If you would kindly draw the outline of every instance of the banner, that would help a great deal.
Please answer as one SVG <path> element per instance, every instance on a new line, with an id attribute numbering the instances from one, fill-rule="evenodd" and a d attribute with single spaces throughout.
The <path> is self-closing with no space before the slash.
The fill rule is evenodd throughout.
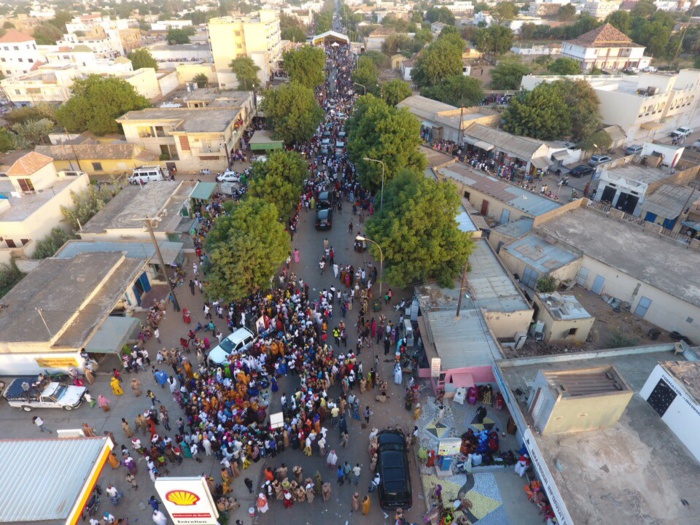
<path id="1" fill-rule="evenodd" d="M 204 477 L 163 477 L 156 479 L 155 488 L 172 520 L 175 525 L 217 525 L 218 512 Z"/>
<path id="2" fill-rule="evenodd" d="M 461 450 L 462 441 L 461 438 L 444 438 L 439 440 L 438 455 L 443 456 L 449 456 L 459 454 Z"/>

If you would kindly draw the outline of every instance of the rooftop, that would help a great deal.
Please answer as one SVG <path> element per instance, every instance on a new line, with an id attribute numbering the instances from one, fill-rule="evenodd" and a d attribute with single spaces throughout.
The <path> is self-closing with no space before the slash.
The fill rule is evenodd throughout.
<path id="1" fill-rule="evenodd" d="M 658 364 L 678 381 L 679 385 L 686 390 L 690 398 L 694 399 L 696 403 L 700 402 L 700 362 L 675 361 L 665 361 Z"/>
<path id="2" fill-rule="evenodd" d="M 176 131 L 194 133 L 220 133 L 226 130 L 239 113 L 238 109 L 232 109 L 218 108 L 214 109 L 206 108 L 150 108 L 142 110 L 128 112 L 117 119 L 120 124 L 138 122 L 168 121 L 176 123 Z"/>
<path id="3" fill-rule="evenodd" d="M 495 312 L 511 312 L 529 310 L 531 307 L 513 281 L 509 273 L 503 266 L 485 239 L 476 239 L 474 246 L 474 250 L 469 259 L 471 268 L 467 276 L 469 288 L 473 293 L 476 306 Z"/>
<path id="4" fill-rule="evenodd" d="M 9 176 L 26 176 L 31 175 L 47 165 L 53 162 L 53 158 L 34 152 L 30 152 L 15 161 L 6 173 Z"/>
<path id="5" fill-rule="evenodd" d="M 520 219 L 496 226 L 493 231 L 512 238 L 517 239 L 530 232 L 533 226 L 533 219 L 526 217 Z"/>
<path id="6" fill-rule="evenodd" d="M 533 233 L 524 236 L 501 248 L 502 251 L 506 251 L 514 257 L 525 262 L 529 266 L 535 269 L 540 273 L 548 274 L 549 272 L 554 271 L 567 265 L 581 257 L 579 253 L 574 252 L 552 243 Z"/>
<path id="7" fill-rule="evenodd" d="M 677 217 L 682 213 L 684 206 L 693 203 L 689 201 L 696 188 L 684 186 L 668 184 L 664 184 L 650 196 L 647 196 L 641 206 L 642 212 L 648 213 L 652 213 L 660 217 L 673 219 Z M 700 199 L 700 195 L 698 195 L 696 201 Z"/>
<path id="8" fill-rule="evenodd" d="M 443 124 L 458 129 L 461 118 L 463 129 L 478 119 L 491 117 L 500 120 L 497 112 L 488 108 L 478 107 L 460 108 L 419 95 L 415 95 L 406 98 L 397 104 L 397 107 L 404 107 L 408 108 L 410 112 L 425 121 L 429 121 L 433 123 Z M 404 64 L 408 64 L 407 60 Z"/>
<path id="9" fill-rule="evenodd" d="M 28 523 L 33 522 L 58 521 L 65 522 L 95 466 L 106 460 L 107 437 L 91 438 L 0 440 L 0 462 L 3 466 L 3 476 L 0 476 L 0 492 L 3 496 L 3 504 L 0 508 L 0 522 Z M 65 472 L 66 465 L 70 465 L 70 475 L 42 475 L 39 473 L 58 472 Z M 41 478 L 42 490 L 36 490 L 37 478 L 38 474 Z"/>
<path id="10" fill-rule="evenodd" d="M 553 293 L 539 293 L 537 294 L 540 299 L 554 319 L 565 320 L 585 319 L 593 317 L 581 304 L 573 294 L 562 294 L 555 292 Z"/>
<path id="11" fill-rule="evenodd" d="M 29 35 L 12 28 L 6 30 L 6 32 L 0 39 L 0 43 L 14 43 L 34 41 L 36 39 Z"/>
<path id="12" fill-rule="evenodd" d="M 58 194 L 69 188 L 78 178 L 68 178 L 66 179 L 57 179 L 51 188 L 39 192 L 31 193 L 22 193 L 20 197 L 15 197 L 6 192 L 6 196 L 10 206 L 6 211 L 0 213 L 0 222 L 22 222 L 30 217 Z M 14 192 L 14 188 L 10 191 Z"/>
<path id="13" fill-rule="evenodd" d="M 544 142 L 526 137 L 517 136 L 507 132 L 485 126 L 481 124 L 475 123 L 468 127 L 464 133 L 466 142 L 473 144 L 477 141 L 486 143 L 522 160 L 527 160 L 537 156 L 538 150 L 544 146 L 546 146 Z M 473 141 L 469 141 L 470 137 Z"/>
<path id="14" fill-rule="evenodd" d="M 504 181 L 477 171 L 461 163 L 454 163 L 449 166 L 437 169 L 438 174 L 466 185 L 506 203 L 515 208 L 535 217 L 559 208 L 562 204 Z"/>
<path id="15" fill-rule="evenodd" d="M 618 423 L 612 427 L 593 431 L 543 436 L 533 433 L 538 449 L 575 524 L 595 524 L 614 523 L 618 525 L 660 524 L 689 525 L 698 523 L 697 510 L 681 504 L 681 498 L 691 502 L 700 499 L 700 466 L 688 450 L 661 420 L 655 410 L 638 395 L 634 395 Z M 525 400 L 538 371 L 555 374 L 563 371 L 613 366 L 632 391 L 638 393 L 659 361 L 680 360 L 672 351 L 672 345 L 659 345 L 651 348 L 627 349 L 623 352 L 614 351 L 562 356 L 554 358 L 517 359 L 497 362 L 502 376 L 515 399 Z M 527 402 L 518 404 L 522 414 L 527 413 Z M 524 392 L 526 396 L 518 396 L 516 389 Z"/>
<path id="16" fill-rule="evenodd" d="M 126 257 L 131 259 L 150 260 L 155 256 L 155 247 L 151 242 L 125 241 L 91 241 L 72 239 L 65 243 L 54 256 L 54 258 L 65 259 L 71 259 L 80 253 L 111 252 L 124 253 Z M 183 247 L 183 243 L 177 242 L 159 241 L 158 244 L 165 263 L 171 265 L 175 263 Z M 158 262 L 155 258 L 153 262 Z"/>
<path id="17" fill-rule="evenodd" d="M 4 296 L 2 301 L 7 307 L 0 311 L 0 341 L 10 343 L 50 342 L 70 325 L 74 325 L 79 316 L 83 332 L 97 325 L 111 312 L 122 293 L 114 293 L 110 288 L 117 277 L 117 270 L 133 273 L 134 269 L 142 267 L 143 262 L 128 260 L 118 253 L 88 253 L 76 255 L 73 259 L 45 259 Z M 92 300 L 102 301 L 102 309 L 98 309 Z M 73 339 L 79 349 L 82 341 Z M 124 287 L 124 282 L 117 282 L 118 286 Z"/>
<path id="18" fill-rule="evenodd" d="M 180 211 L 197 183 L 193 182 L 160 181 L 141 186 L 130 186 L 125 188 L 89 221 L 83 227 L 81 233 L 90 234 L 97 234 L 104 233 L 110 230 L 132 230 L 145 231 L 144 218 L 154 218 L 162 215 L 164 219 L 153 225 L 154 231 L 163 232 L 172 232 L 180 219 Z"/>
<path id="19" fill-rule="evenodd" d="M 170 45 L 166 42 L 159 42 L 148 46 L 153 51 L 210 51 L 210 46 L 207 44 L 192 43 L 186 44 L 178 44 Z"/>
<path id="20" fill-rule="evenodd" d="M 601 173 L 606 172 L 610 178 L 618 177 L 623 178 L 628 181 L 636 181 L 648 185 L 672 177 L 670 169 L 661 167 L 657 168 L 645 166 L 631 162 L 610 169 L 606 169 L 605 165 L 601 166 Z"/>
<path id="21" fill-rule="evenodd" d="M 48 145 L 39 145 L 35 147 L 35 152 L 48 156 L 55 160 L 74 160 L 78 158 L 82 160 L 115 159 L 115 160 L 139 158 L 141 160 L 158 160 L 159 156 L 151 152 L 146 151 L 137 145 L 133 144 L 93 143 L 82 143 L 84 144 Z"/>
<path id="22" fill-rule="evenodd" d="M 693 277 L 700 266 L 700 253 L 688 249 L 683 245 L 667 241 L 628 222 L 611 219 L 604 214 L 585 207 L 580 207 L 566 212 L 545 222 L 537 227 L 537 231 L 551 236 L 555 240 L 583 253 L 588 256 L 623 272 L 671 295 L 694 305 L 700 306 L 700 284 Z"/>
<path id="23" fill-rule="evenodd" d="M 223 91 L 219 89 L 211 88 L 200 88 L 188 93 L 183 94 L 180 98 L 185 104 L 199 102 L 205 102 L 209 107 L 213 106 L 222 107 L 241 107 L 247 102 L 252 100 L 252 92 L 227 90 Z"/>
<path id="24" fill-rule="evenodd" d="M 563 397 L 575 397 L 596 396 L 607 393 L 615 393 L 624 390 L 630 391 L 628 387 L 624 381 L 617 372 L 614 366 L 603 366 L 592 368 L 543 372 L 544 377 L 552 387 L 558 391 Z"/>
<path id="25" fill-rule="evenodd" d="M 572 44 L 584 47 L 631 47 L 629 46 L 643 47 L 636 44 L 626 35 L 610 24 L 607 23 L 602 26 L 592 30 L 568 42 Z"/>
<path id="26" fill-rule="evenodd" d="M 429 168 L 433 168 L 448 164 L 455 162 L 455 157 L 449 154 L 435 150 L 429 147 L 422 145 L 417 149 L 426 157 Z"/>

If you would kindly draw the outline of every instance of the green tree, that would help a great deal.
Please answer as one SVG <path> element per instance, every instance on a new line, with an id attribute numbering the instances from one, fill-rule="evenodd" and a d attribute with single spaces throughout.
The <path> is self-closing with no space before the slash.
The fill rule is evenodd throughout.
<path id="1" fill-rule="evenodd" d="M 193 82 L 197 84 L 198 88 L 205 88 L 207 87 L 209 82 L 208 77 L 205 73 L 201 73 L 193 77 Z"/>
<path id="2" fill-rule="evenodd" d="M 333 11 L 323 11 L 314 13 L 315 34 L 321 34 L 328 31 L 332 29 L 333 15 Z"/>
<path id="3" fill-rule="evenodd" d="M 511 29 L 500 25 L 493 25 L 487 28 L 481 29 L 476 35 L 476 45 L 478 50 L 488 54 L 500 55 L 509 51 L 513 43 L 513 33 Z"/>
<path id="4" fill-rule="evenodd" d="M 553 74 L 558 75 L 574 75 L 581 74 L 581 68 L 578 61 L 570 58 L 564 57 L 559 57 L 555 61 L 548 65 L 548 71 Z"/>
<path id="5" fill-rule="evenodd" d="M 484 93 L 482 89 L 480 80 L 470 77 L 466 77 L 460 74 L 446 77 L 439 85 L 423 88 L 420 95 L 458 107 L 469 107 L 478 105 L 484 100 Z"/>
<path id="6" fill-rule="evenodd" d="M 74 16 L 65 11 L 58 11 L 53 18 L 48 21 L 48 23 L 56 27 L 62 32 L 66 32 L 66 23 L 71 21 Z"/>
<path id="7" fill-rule="evenodd" d="M 26 274 L 22 273 L 17 266 L 15 261 L 13 258 L 9 264 L 4 263 L 0 264 L 0 298 L 5 296 Z"/>
<path id="8" fill-rule="evenodd" d="M 148 99 L 137 93 L 134 87 L 125 80 L 114 77 L 104 77 L 97 75 L 90 75 L 84 79 L 78 79 L 74 81 L 71 98 L 56 110 L 56 120 L 70 132 L 82 132 L 88 130 L 98 135 L 102 135 L 119 132 L 119 127 L 115 119 L 130 111 L 139 110 L 151 107 Z"/>
<path id="9" fill-rule="evenodd" d="M 266 163 L 259 162 L 254 164 L 250 186 L 250 196 L 261 199 L 276 206 L 281 220 L 285 220 L 291 216 L 296 208 L 303 189 L 304 180 L 308 177 L 308 165 L 305 159 L 298 153 L 291 151 L 277 151 L 270 154 Z"/>
<path id="10" fill-rule="evenodd" d="M 491 88 L 497 90 L 516 90 L 520 89 L 522 77 L 530 73 L 530 69 L 525 65 L 519 62 L 513 61 L 500 61 L 497 65 L 491 72 Z"/>
<path id="11" fill-rule="evenodd" d="M 61 228 L 56 227 L 52 229 L 48 235 L 43 239 L 37 242 L 36 249 L 32 257 L 34 259 L 44 259 L 52 256 L 72 237 Z"/>
<path id="12" fill-rule="evenodd" d="M 52 24 L 48 22 L 45 22 L 35 27 L 33 35 L 36 41 L 37 45 L 55 45 L 57 41 L 63 37 L 62 31 Z"/>
<path id="13" fill-rule="evenodd" d="M 6 152 L 15 149 L 15 136 L 11 133 L 3 126 L 0 130 L 0 152 Z"/>
<path id="14" fill-rule="evenodd" d="M 557 19 L 561 21 L 570 21 L 574 19 L 576 15 L 576 7 L 572 4 L 565 4 L 560 7 L 557 12 Z"/>
<path id="15" fill-rule="evenodd" d="M 384 83 L 381 90 L 382 97 L 389 106 L 394 106 L 406 98 L 412 95 L 412 90 L 410 84 L 404 81 L 397 79 Z"/>
<path id="16" fill-rule="evenodd" d="M 498 24 L 500 24 L 505 21 L 513 20 L 517 17 L 519 13 L 519 9 L 514 3 L 510 2 L 500 2 L 495 5 L 490 11 L 491 15 Z"/>
<path id="17" fill-rule="evenodd" d="M 260 199 L 249 198 L 231 208 L 230 220 L 217 221 L 213 231 L 226 229 L 216 233 L 213 238 L 226 239 L 210 247 L 211 268 L 207 275 L 205 290 L 208 297 L 220 299 L 227 303 L 237 301 L 263 289 L 268 289 L 276 272 L 290 252 L 290 238 L 283 225 L 278 220 L 278 211 L 275 206 Z"/>
<path id="18" fill-rule="evenodd" d="M 403 51 L 409 49 L 412 45 L 413 39 L 408 34 L 402 33 L 394 33 L 387 36 L 382 44 L 382 52 L 389 56 Z"/>
<path id="19" fill-rule="evenodd" d="M 274 132 L 275 136 L 282 140 L 288 145 L 308 141 L 313 135 L 324 117 L 324 112 L 317 102 L 313 89 L 294 82 L 283 85 L 276 89 L 271 89 L 267 91 L 262 104 L 263 111 Z"/>
<path id="20" fill-rule="evenodd" d="M 368 95 L 358 98 L 352 118 L 347 121 L 348 137 L 348 155 L 358 168 L 360 179 L 364 187 L 374 191 L 381 186 L 382 168 L 378 163 L 370 163 L 362 159 L 369 158 L 383 161 L 386 167 L 386 180 L 390 180 L 399 170 L 406 168 L 422 171 L 426 164 L 426 159 L 417 149 L 421 143 L 420 132 L 420 122 L 405 108 L 398 109 L 390 106 L 383 100 Z"/>
<path id="21" fill-rule="evenodd" d="M 632 18 L 629 11 L 623 11 L 619 10 L 612 13 L 608 16 L 606 21 L 619 30 L 624 33 L 629 35 L 631 28 Z"/>
<path id="22" fill-rule="evenodd" d="M 386 69 L 390 67 L 390 59 L 387 55 L 382 52 L 376 51 L 368 51 L 363 54 L 361 58 L 370 59 L 375 65 L 379 69 Z"/>
<path id="23" fill-rule="evenodd" d="M 173 28 L 169 29 L 166 35 L 166 40 L 169 45 L 178 45 L 190 43 L 189 33 L 183 29 Z"/>
<path id="24" fill-rule="evenodd" d="M 694 60 L 694 62 L 693 67 L 697 69 L 700 68 L 700 55 L 697 55 Z"/>
<path id="25" fill-rule="evenodd" d="M 14 29 L 15 27 L 15 26 L 12 22 L 8 21 L 5 21 L 3 24 L 3 29 Z"/>
<path id="26" fill-rule="evenodd" d="M 423 50 L 416 62 L 415 66 L 411 72 L 412 80 L 420 87 L 432 86 L 439 83 L 445 78 L 449 76 L 461 74 L 462 68 L 462 53 L 464 42 L 461 38 L 457 39 L 462 42 L 462 46 L 458 46 L 452 36 L 444 38 L 439 38 Z"/>
<path id="27" fill-rule="evenodd" d="M 503 115 L 504 125 L 505 130 L 514 134 L 542 140 L 555 140 L 565 138 L 570 131 L 570 116 L 569 109 L 566 105 L 564 97 L 558 87 L 548 83 L 542 83 L 533 90 L 524 92 L 512 99 L 510 104 Z"/>
<path id="28" fill-rule="evenodd" d="M 152 68 L 158 71 L 158 63 L 153 57 L 148 49 L 144 48 L 140 48 L 131 52 L 128 56 L 132 63 L 133 69 L 136 70 L 143 68 Z"/>
<path id="29" fill-rule="evenodd" d="M 21 123 L 13 124 L 12 129 L 16 135 L 16 144 L 22 148 L 30 148 L 39 144 L 44 144 L 48 142 L 48 134 L 54 129 L 55 123 L 49 119 L 44 118 L 37 120 L 32 120 Z"/>
<path id="30" fill-rule="evenodd" d="M 303 46 L 303 47 L 283 53 L 283 65 L 292 82 L 297 82 L 306 87 L 313 88 L 322 85 L 325 79 L 324 69 L 326 56 L 322 48 L 310 46 Z"/>
<path id="31" fill-rule="evenodd" d="M 451 25 L 455 25 L 455 16 L 450 10 L 443 6 L 444 7 L 432 7 L 426 11 L 424 18 L 430 23 L 439 22 Z"/>
<path id="32" fill-rule="evenodd" d="M 596 152 L 608 151 L 612 145 L 612 137 L 604 130 L 599 130 L 582 140 L 578 145 L 582 149 L 591 152 L 598 151 Z"/>
<path id="33" fill-rule="evenodd" d="M 482 2 L 477 2 L 474 6 L 474 12 L 477 13 L 484 11 L 488 11 L 490 7 L 488 3 Z"/>
<path id="34" fill-rule="evenodd" d="M 91 185 L 85 190 L 79 193 L 71 191 L 72 207 L 61 206 L 61 212 L 64 218 L 63 220 L 71 227 L 74 233 L 79 231 L 82 225 L 84 225 L 98 212 L 121 190 L 121 186 L 114 184 L 103 184 L 99 188 L 95 185 Z"/>
<path id="35" fill-rule="evenodd" d="M 261 69 L 248 57 L 240 57 L 231 61 L 229 65 L 232 72 L 235 73 L 238 81 L 238 89 L 246 91 L 255 89 L 260 85 L 260 81 L 258 77 L 258 73 Z"/>
<path id="36" fill-rule="evenodd" d="M 306 35 L 307 31 L 306 28 L 298 18 L 284 13 L 280 13 L 280 18 L 281 40 L 289 40 L 293 42 L 301 43 L 306 41 Z"/>
<path id="37" fill-rule="evenodd" d="M 371 93 L 376 96 L 379 94 L 379 74 L 376 64 L 369 57 L 361 56 L 358 61 L 356 70 L 352 73 L 351 77 L 353 82 L 361 85 L 366 89 L 366 93 L 363 89 L 363 94 Z"/>
<path id="38" fill-rule="evenodd" d="M 601 127 L 602 122 L 599 110 L 599 100 L 595 92 L 587 81 L 581 80 L 574 81 L 568 80 L 561 80 L 553 83 L 552 85 L 559 90 L 564 100 L 569 112 L 569 130 L 566 135 L 572 138 L 575 142 L 579 142 L 592 134 Z"/>
<path id="39" fill-rule="evenodd" d="M 410 284 L 435 279 L 443 286 L 453 287 L 455 278 L 460 275 L 473 249 L 473 241 L 470 234 L 460 231 L 456 219 L 460 198 L 451 182 L 439 182 L 426 178 L 420 171 L 402 170 L 386 185 L 383 212 L 375 214 L 368 219 L 366 227 L 367 235 L 382 247 L 384 258 L 384 278 L 390 285 L 403 288 Z"/>
<path id="40" fill-rule="evenodd" d="M 652 16 L 657 10 L 654 0 L 640 0 L 636 2 L 631 12 L 632 17 L 644 18 L 648 18 Z"/>

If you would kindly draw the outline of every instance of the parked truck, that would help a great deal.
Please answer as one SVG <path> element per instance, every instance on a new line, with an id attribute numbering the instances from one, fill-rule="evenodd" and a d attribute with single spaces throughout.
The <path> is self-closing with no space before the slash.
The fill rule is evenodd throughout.
<path id="1" fill-rule="evenodd" d="M 68 411 L 79 408 L 82 403 L 87 388 L 63 384 L 56 382 L 41 383 L 37 376 L 23 376 L 12 380 L 3 394 L 9 405 L 28 412 L 36 408 L 61 408 Z"/>

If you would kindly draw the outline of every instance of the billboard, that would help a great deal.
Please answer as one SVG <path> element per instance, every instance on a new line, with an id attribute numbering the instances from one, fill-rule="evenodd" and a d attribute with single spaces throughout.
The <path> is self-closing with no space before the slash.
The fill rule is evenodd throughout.
<path id="1" fill-rule="evenodd" d="M 218 512 L 204 477 L 163 477 L 156 480 L 155 487 L 166 509 L 175 525 L 217 525 Z"/>

